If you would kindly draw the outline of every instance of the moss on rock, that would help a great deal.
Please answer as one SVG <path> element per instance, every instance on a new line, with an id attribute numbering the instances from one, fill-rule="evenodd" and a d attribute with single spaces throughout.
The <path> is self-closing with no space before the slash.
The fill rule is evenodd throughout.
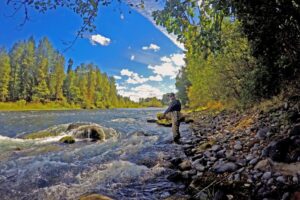
<path id="1" fill-rule="evenodd" d="M 111 198 L 103 195 L 97 194 L 91 194 L 89 195 L 88 195 L 80 197 L 80 199 L 78 200 L 114 200 Z"/>
<path id="2" fill-rule="evenodd" d="M 75 139 L 71 136 L 66 136 L 62 137 L 59 141 L 63 143 L 70 144 L 75 143 Z"/>
<path id="3" fill-rule="evenodd" d="M 58 134 L 57 134 L 49 132 L 41 131 L 42 132 L 37 132 L 24 135 L 23 138 L 26 139 L 35 139 L 48 137 L 55 136 L 60 135 Z"/>

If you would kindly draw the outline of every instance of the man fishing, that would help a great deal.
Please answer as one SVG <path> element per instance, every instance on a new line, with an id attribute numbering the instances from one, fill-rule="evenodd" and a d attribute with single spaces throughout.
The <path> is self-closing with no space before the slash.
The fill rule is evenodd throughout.
<path id="1" fill-rule="evenodd" d="M 172 126 L 173 138 L 175 143 L 179 143 L 180 135 L 179 129 L 180 123 L 180 118 L 181 104 L 179 100 L 177 100 L 174 93 L 169 93 L 168 96 L 170 100 L 170 102 L 169 106 L 165 112 L 164 113 L 163 118 L 166 118 L 166 116 L 169 112 L 171 117 L 172 122 Z"/>

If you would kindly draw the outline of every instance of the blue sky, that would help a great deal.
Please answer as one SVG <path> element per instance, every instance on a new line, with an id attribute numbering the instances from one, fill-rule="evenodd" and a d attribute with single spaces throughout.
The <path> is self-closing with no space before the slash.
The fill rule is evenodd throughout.
<path id="1" fill-rule="evenodd" d="M 151 19 L 148 11 L 154 8 L 138 11 L 134 10 L 124 4 L 115 4 L 111 6 L 100 8 L 99 14 L 96 21 L 97 31 L 92 34 L 86 34 L 85 38 L 80 38 L 71 49 L 63 53 L 68 61 L 69 57 L 74 60 L 75 66 L 81 63 L 85 63 L 92 62 L 98 65 L 101 71 L 106 73 L 111 76 L 115 76 L 119 93 L 124 96 L 129 96 L 131 99 L 136 100 L 141 97 L 150 97 L 155 96 L 160 98 L 163 93 L 175 91 L 175 76 L 179 69 L 184 65 L 183 58 L 183 52 L 174 41 L 174 37 L 167 35 L 163 29 L 156 27 Z M 27 39 L 31 36 L 38 40 L 46 35 L 54 45 L 61 53 L 66 47 L 63 42 L 71 41 L 74 37 L 81 24 L 81 18 L 68 9 L 60 9 L 53 11 L 49 11 L 45 14 L 40 14 L 30 10 L 30 20 L 22 27 L 19 26 L 23 19 L 24 15 L 21 11 L 13 17 L 8 17 L 12 12 L 11 8 L 2 1 L 0 3 L 0 45 L 9 49 L 16 41 Z"/>

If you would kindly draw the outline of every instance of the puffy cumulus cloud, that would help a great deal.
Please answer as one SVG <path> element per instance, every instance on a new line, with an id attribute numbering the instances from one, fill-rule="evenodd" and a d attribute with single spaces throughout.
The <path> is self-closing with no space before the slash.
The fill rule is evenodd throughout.
<path id="1" fill-rule="evenodd" d="M 114 79 L 119 80 L 123 78 L 120 76 L 114 75 L 114 77 L 113 75 Z"/>
<path id="2" fill-rule="evenodd" d="M 155 65 L 149 65 L 148 68 L 152 70 L 154 74 L 159 75 L 163 77 L 167 77 L 168 76 L 172 79 L 174 79 L 179 71 L 181 67 L 183 67 L 185 64 L 184 58 L 185 58 L 184 54 L 172 54 L 169 56 L 165 56 L 161 58 L 161 64 Z"/>
<path id="3" fill-rule="evenodd" d="M 135 55 L 131 55 L 130 60 L 134 60 L 135 59 Z"/>
<path id="4" fill-rule="evenodd" d="M 122 69 L 120 72 L 120 73 L 122 76 L 126 76 L 129 78 L 126 81 L 126 83 L 131 84 L 140 84 L 144 83 L 148 81 L 161 81 L 163 80 L 161 76 L 159 75 L 152 76 L 146 77 L 141 76 L 143 75 L 139 75 L 139 74 L 134 72 L 127 69 Z"/>
<path id="5" fill-rule="evenodd" d="M 122 69 L 120 73 L 123 76 L 127 76 L 128 78 L 126 82 L 130 84 L 136 84 L 143 83 L 147 81 L 148 81 L 148 79 L 143 77 L 144 76 L 141 76 L 138 74 L 127 69 Z"/>
<path id="6" fill-rule="evenodd" d="M 157 76 L 149 76 L 148 80 L 149 79 L 151 81 L 162 81 L 163 80 L 161 76 L 159 75 L 155 75 Z"/>
<path id="7" fill-rule="evenodd" d="M 143 46 L 142 49 L 145 50 L 153 50 L 155 52 L 159 51 L 160 49 L 161 48 L 157 45 L 152 43 L 148 46 Z"/>
<path id="8" fill-rule="evenodd" d="M 119 90 L 123 90 L 128 89 L 124 86 L 119 85 L 121 84 L 116 83 L 116 88 L 119 92 Z"/>
<path id="9" fill-rule="evenodd" d="M 95 34 L 97 35 L 91 35 L 89 39 L 90 39 L 91 44 L 94 45 L 101 44 L 99 45 L 105 46 L 109 45 L 111 41 L 110 39 L 103 36 L 99 34 Z"/>
<path id="10" fill-rule="evenodd" d="M 118 92 L 121 96 L 128 97 L 132 100 L 136 102 L 138 102 L 140 98 L 147 98 L 156 97 L 159 99 L 161 99 L 164 93 L 157 88 L 152 86 L 148 84 L 144 84 L 127 90 L 125 89 L 119 89 Z"/>

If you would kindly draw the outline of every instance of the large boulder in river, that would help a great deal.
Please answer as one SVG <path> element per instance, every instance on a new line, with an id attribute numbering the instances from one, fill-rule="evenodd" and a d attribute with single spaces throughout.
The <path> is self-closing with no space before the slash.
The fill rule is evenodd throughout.
<path id="1" fill-rule="evenodd" d="M 83 123 L 79 122 L 81 123 L 70 124 L 68 128 L 69 132 L 73 137 L 82 139 L 87 138 L 94 140 L 104 140 L 113 137 L 117 137 L 118 135 L 117 131 L 111 128 L 107 128 L 94 123 Z"/>

